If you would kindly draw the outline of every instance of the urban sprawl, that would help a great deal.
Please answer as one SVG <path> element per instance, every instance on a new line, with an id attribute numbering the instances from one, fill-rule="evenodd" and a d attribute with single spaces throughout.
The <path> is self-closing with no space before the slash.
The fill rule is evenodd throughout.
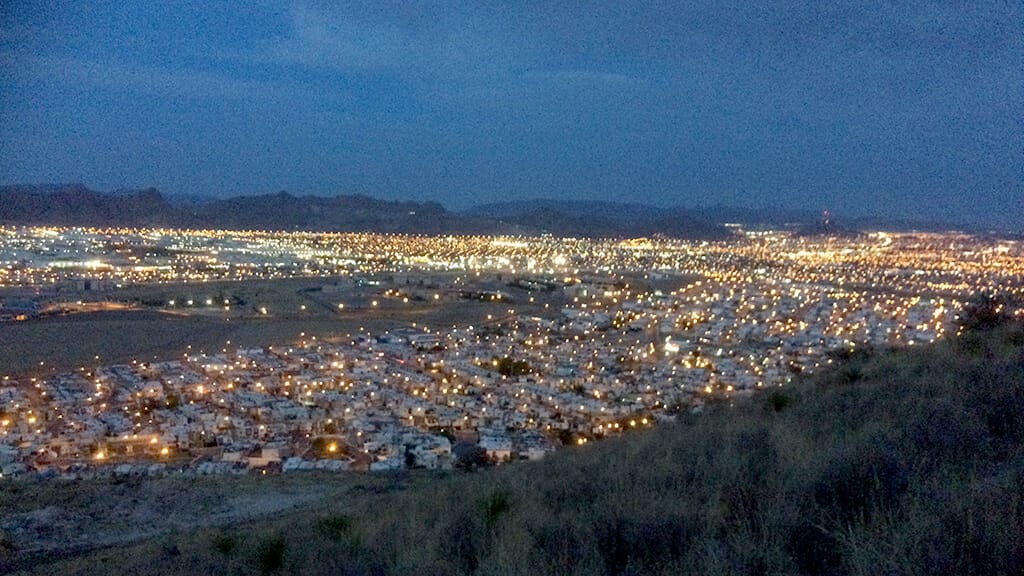
<path id="1" fill-rule="evenodd" d="M 323 278 L 322 294 L 343 314 L 414 303 L 452 307 L 471 299 L 494 305 L 487 321 L 439 327 L 416 324 L 377 333 L 365 330 L 262 347 L 234 347 L 114 365 L 93 365 L 58 374 L 0 374 L 0 467 L 3 476 L 79 477 L 101 475 L 214 474 L 443 468 L 475 462 L 537 459 L 565 444 L 577 445 L 651 426 L 712 402 L 779 386 L 861 348 L 920 345 L 956 332 L 962 309 L 981 293 L 1005 298 L 1008 313 L 1021 316 L 1024 296 L 1024 242 L 956 234 L 880 232 L 846 236 L 802 236 L 785 231 L 736 228 L 731 241 L 697 242 L 668 239 L 600 240 L 541 237 L 440 237 L 360 234 L 0 227 L 0 287 L 7 291 L 0 309 L 2 322 L 39 322 L 49 315 L 146 308 L 171 313 L 278 314 L 271 303 L 205 299 L 140 303 L 119 300 L 120 290 L 143 285 L 203 285 L 207 282 Z M 543 298 L 559 304 L 526 313 L 516 308 Z M 348 298 L 357 288 L 369 298 Z"/>

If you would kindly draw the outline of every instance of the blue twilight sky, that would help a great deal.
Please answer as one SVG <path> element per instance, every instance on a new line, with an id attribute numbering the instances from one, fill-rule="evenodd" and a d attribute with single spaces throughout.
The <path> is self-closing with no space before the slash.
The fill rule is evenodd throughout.
<path id="1" fill-rule="evenodd" d="M 728 205 L 830 208 L 839 216 L 877 214 L 988 223 L 1020 229 L 1024 216 L 1024 19 L 1020 0 L 852 2 L 797 1 L 497 2 L 166 2 L 6 0 L 0 3 L 0 183 L 79 182 L 101 189 L 154 186 L 168 193 L 218 195 L 288 191 L 303 194 L 363 193 L 382 198 L 436 200 L 456 208 L 489 201 L 541 197 L 625 200 L 662 205 Z"/>

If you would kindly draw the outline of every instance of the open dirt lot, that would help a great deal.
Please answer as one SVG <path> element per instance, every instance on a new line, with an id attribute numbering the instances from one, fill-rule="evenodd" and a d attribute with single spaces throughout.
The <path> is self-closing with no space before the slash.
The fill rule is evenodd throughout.
<path id="1" fill-rule="evenodd" d="M 318 290 L 327 283 L 323 278 L 250 283 L 213 283 L 209 285 L 137 287 L 110 295 L 120 300 L 151 299 L 226 297 L 245 301 L 228 311 L 219 306 L 187 308 L 148 308 L 143 306 L 130 310 L 92 312 L 42 318 L 28 321 L 0 323 L 0 375 L 45 375 L 81 367 L 177 357 L 189 351 L 212 352 L 227 346 L 255 347 L 295 341 L 303 333 L 321 338 L 356 333 L 362 329 L 375 333 L 415 323 L 435 328 L 486 322 L 488 314 L 495 318 L 507 315 L 510 307 L 521 313 L 538 315 L 557 313 L 562 302 L 560 293 L 534 295 L 536 302 L 531 304 L 523 291 L 514 303 L 452 300 L 409 302 L 375 296 L 388 286 L 330 291 Z M 260 307 L 267 307 L 267 315 L 260 312 Z"/>
<path id="2" fill-rule="evenodd" d="M 47 572 L 47 563 L 102 549 L 123 546 L 168 534 L 222 526 L 235 526 L 317 507 L 317 503 L 403 489 L 429 481 L 437 474 L 427 473 L 393 475 L 311 473 L 276 476 L 202 477 L 175 475 L 155 479 L 117 478 L 59 482 L 7 482 L 0 493 L 0 573 L 23 570 Z"/>

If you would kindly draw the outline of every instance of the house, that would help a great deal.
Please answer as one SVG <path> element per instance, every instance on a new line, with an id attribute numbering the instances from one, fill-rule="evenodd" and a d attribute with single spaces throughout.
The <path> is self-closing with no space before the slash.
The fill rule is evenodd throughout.
<path id="1" fill-rule="evenodd" d="M 250 468 L 266 468 L 272 465 L 279 465 L 282 460 L 280 450 L 277 448 L 264 447 L 255 449 L 249 452 L 246 458 L 247 463 Z"/>
<path id="2" fill-rule="evenodd" d="M 478 445 L 485 450 L 488 456 L 492 459 L 498 461 L 504 461 L 511 460 L 512 452 L 512 441 L 508 436 L 502 433 L 490 432 L 482 432 Z"/>

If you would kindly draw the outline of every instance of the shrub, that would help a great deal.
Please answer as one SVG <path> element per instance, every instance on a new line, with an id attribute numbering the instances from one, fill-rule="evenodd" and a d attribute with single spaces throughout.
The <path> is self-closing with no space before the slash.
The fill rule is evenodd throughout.
<path id="1" fill-rule="evenodd" d="M 352 524 L 348 516 L 342 515 L 338 515 L 319 519 L 315 526 L 319 532 L 331 540 L 337 541 L 348 535 L 351 530 Z"/>
<path id="2" fill-rule="evenodd" d="M 837 375 L 840 383 L 851 384 L 861 380 L 863 374 L 860 366 L 853 364 L 848 364 L 839 369 Z"/>
<path id="3" fill-rule="evenodd" d="M 1004 297 L 988 294 L 981 294 L 970 301 L 960 314 L 960 324 L 966 331 L 989 331 L 1006 324 L 1012 319 L 1007 310 L 1006 301 Z"/>
<path id="4" fill-rule="evenodd" d="M 230 534 L 220 534 L 213 539 L 213 548 L 220 554 L 224 556 L 231 556 L 234 552 L 237 546 L 236 540 Z"/>
<path id="5" fill-rule="evenodd" d="M 452 449 L 456 456 L 456 460 L 453 466 L 457 469 L 470 472 L 489 467 L 493 464 L 485 449 L 479 446 L 460 442 Z"/>
<path id="6" fill-rule="evenodd" d="M 287 544 L 282 536 L 278 535 L 261 542 L 257 550 L 256 558 L 262 574 L 271 574 L 283 569 Z"/>
<path id="7" fill-rule="evenodd" d="M 8 568 L 5 564 L 9 558 L 13 558 L 18 550 L 13 538 L 5 531 L 0 530 L 0 571 L 8 572 Z"/>
<path id="8" fill-rule="evenodd" d="M 789 406 L 791 402 L 790 397 L 780 390 L 773 390 L 767 397 L 767 404 L 771 411 L 776 412 L 780 412 Z"/>
<path id="9" fill-rule="evenodd" d="M 911 421 L 907 425 L 907 438 L 903 443 L 906 449 L 921 457 L 915 459 L 930 467 L 955 465 L 962 462 L 969 462 L 971 457 L 979 455 L 979 451 L 984 449 L 984 433 L 974 418 L 949 402 L 944 400 L 933 406 L 922 406 L 917 414 L 910 416 Z"/>
<path id="10" fill-rule="evenodd" d="M 633 540 L 627 532 L 628 528 L 626 521 L 620 517 L 599 522 L 595 525 L 595 532 L 597 539 L 597 547 L 603 561 L 606 573 L 613 576 L 624 573 L 632 554 L 631 545 Z"/>
<path id="11" fill-rule="evenodd" d="M 480 531 L 470 518 L 460 514 L 450 521 L 442 532 L 448 536 L 442 543 L 442 551 L 447 558 L 451 559 L 462 573 L 474 573 L 479 568 L 482 552 L 482 543 L 480 537 Z"/>
<path id="12" fill-rule="evenodd" d="M 485 525 L 488 530 L 493 530 L 498 520 L 512 508 L 507 493 L 503 492 L 495 492 L 488 497 L 484 503 L 484 517 Z"/>
<path id="13" fill-rule="evenodd" d="M 593 544 L 598 552 L 606 574 L 662 573 L 681 562 L 698 535 L 700 521 L 692 517 L 673 514 L 668 515 L 639 512 L 622 513 L 600 518 L 592 525 L 596 540 Z"/>
<path id="14" fill-rule="evenodd" d="M 790 531 L 786 547 L 793 560 L 801 572 L 813 576 L 836 574 L 842 563 L 841 547 L 834 537 L 822 528 L 806 521 L 799 524 Z"/>
<path id="15" fill-rule="evenodd" d="M 546 522 L 533 529 L 533 545 L 547 561 L 545 572 L 554 575 L 569 575 L 574 573 L 588 545 L 584 540 L 584 536 L 578 528 L 563 519 L 552 522 Z"/>
<path id="16" fill-rule="evenodd" d="M 893 451 L 882 442 L 875 441 L 832 459 L 813 488 L 813 498 L 829 518 L 843 524 L 862 519 L 867 519 L 876 508 L 893 508 L 910 484 L 908 472 Z"/>

